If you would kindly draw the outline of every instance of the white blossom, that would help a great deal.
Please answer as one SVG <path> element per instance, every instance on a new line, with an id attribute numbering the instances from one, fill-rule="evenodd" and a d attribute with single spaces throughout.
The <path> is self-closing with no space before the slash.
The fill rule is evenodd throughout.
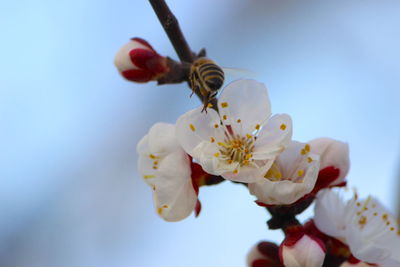
<path id="1" fill-rule="evenodd" d="M 400 266 L 400 233 L 397 220 L 380 204 L 378 200 L 372 197 L 363 200 L 359 200 L 356 192 L 351 199 L 344 201 L 344 191 L 341 196 L 335 191 L 331 189 L 321 190 L 317 197 L 315 208 L 315 216 L 314 220 L 315 224 L 319 230 L 328 235 L 338 239 L 344 243 L 347 244 L 352 254 L 358 259 L 365 262 L 379 264 L 384 267 Z"/>
<path id="2" fill-rule="evenodd" d="M 282 260 L 285 267 L 321 267 L 324 261 L 325 255 L 325 249 L 323 245 L 319 242 L 309 236 L 305 234 L 293 245 L 289 246 L 285 245 L 285 241 L 281 246 L 281 250 Z"/>
<path id="3" fill-rule="evenodd" d="M 264 178 L 254 183 L 250 183 L 248 186 L 251 194 L 255 195 L 259 202 L 270 205 L 284 205 L 291 204 L 312 191 L 317 179 L 319 168 L 319 156 L 310 153 L 311 147 L 310 145 L 294 141 L 292 141 L 285 151 L 282 152 L 277 158 L 270 169 L 263 176 Z"/>
<path id="4" fill-rule="evenodd" d="M 285 114 L 276 115 L 271 118 L 270 104 L 267 90 L 264 85 L 253 80 L 239 80 L 228 85 L 221 94 L 218 103 L 219 113 L 210 108 L 205 112 L 201 112 L 202 106 L 190 111 L 180 117 L 177 122 L 177 133 L 178 139 L 185 151 L 193 157 L 203 168 L 207 172 L 214 175 L 219 175 L 229 180 L 243 182 L 254 182 L 262 178 L 271 166 L 277 155 L 283 151 L 290 141 L 292 134 L 292 125 L 291 118 Z"/>
<path id="5" fill-rule="evenodd" d="M 153 190 L 153 198 L 156 211 L 165 221 L 179 221 L 189 216 L 196 206 L 197 196 L 192 184 L 191 175 L 190 159 L 177 142 L 175 132 L 175 125 L 163 123 L 156 123 L 150 130 L 148 134 L 143 137 L 137 146 L 137 151 L 139 155 L 138 164 L 138 169 L 147 184 L 149 184 Z"/>

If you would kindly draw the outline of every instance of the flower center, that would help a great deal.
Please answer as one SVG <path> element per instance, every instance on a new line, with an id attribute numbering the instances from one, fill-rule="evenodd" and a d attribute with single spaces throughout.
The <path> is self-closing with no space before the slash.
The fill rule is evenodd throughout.
<path id="1" fill-rule="evenodd" d="M 242 137 L 238 135 L 227 135 L 223 142 L 219 142 L 218 144 L 220 147 L 221 156 L 228 161 L 229 164 L 233 162 L 238 162 L 241 166 L 249 164 L 252 157 L 251 151 L 253 151 L 255 138 L 251 136 Z"/>

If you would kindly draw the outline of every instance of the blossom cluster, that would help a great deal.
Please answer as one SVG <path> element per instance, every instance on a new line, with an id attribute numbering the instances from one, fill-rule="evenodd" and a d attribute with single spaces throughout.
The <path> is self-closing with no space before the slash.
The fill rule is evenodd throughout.
<path id="1" fill-rule="evenodd" d="M 175 124 L 156 123 L 139 143 L 137 149 L 139 156 L 139 170 L 145 180 L 153 190 L 155 208 L 160 217 L 168 221 L 176 221 L 184 219 L 194 211 L 198 215 L 200 204 L 198 199 L 199 187 L 215 176 L 247 185 L 249 192 L 257 198 L 256 203 L 267 208 L 278 207 L 296 207 L 307 201 L 316 199 L 314 218 L 303 225 L 299 224 L 285 227 L 285 238 L 279 246 L 270 242 L 261 242 L 249 253 L 248 266 L 322 266 L 326 256 L 340 258 L 345 266 L 361 266 L 371 264 L 379 264 L 383 266 L 400 266 L 400 259 L 395 251 L 400 249 L 399 229 L 396 222 L 377 200 L 371 197 L 361 201 L 356 194 L 349 202 L 343 202 L 341 195 L 331 188 L 345 186 L 349 165 L 349 155 L 348 144 L 328 138 L 318 138 L 305 143 L 292 140 L 292 122 L 290 116 L 286 114 L 271 115 L 271 108 L 267 90 L 264 85 L 253 80 L 238 80 L 225 87 L 218 100 L 218 111 L 209 108 L 207 113 L 201 112 L 202 106 L 181 115 Z"/>
<path id="2" fill-rule="evenodd" d="M 137 145 L 138 169 L 144 180 L 152 189 L 156 213 L 165 221 L 177 221 L 185 219 L 192 213 L 199 216 L 201 205 L 198 198 L 200 187 L 228 180 L 246 185 L 251 195 L 255 196 L 257 205 L 267 208 L 276 220 L 268 223 L 271 229 L 281 228 L 285 233 L 285 238 L 279 245 L 265 240 L 253 247 L 247 258 L 247 266 L 254 267 L 285 266 L 292 267 L 345 266 L 376 266 L 389 267 L 400 266 L 400 235 L 399 222 L 372 196 L 360 200 L 358 195 L 346 188 L 346 177 L 349 170 L 349 149 L 346 143 L 329 138 L 318 138 L 304 142 L 292 140 L 293 129 L 291 117 L 287 114 L 272 114 L 267 88 L 256 80 L 238 80 L 226 86 L 219 97 L 216 106 L 210 106 L 205 113 L 202 106 L 189 111 L 178 118 L 175 124 L 156 123 Z M 117 53 L 115 62 L 121 74 L 127 79 L 138 82 L 156 80 L 168 71 L 165 57 L 159 56 L 149 44 L 143 40 L 135 38 Z M 295 217 L 315 201 L 313 218 L 302 224 Z"/>

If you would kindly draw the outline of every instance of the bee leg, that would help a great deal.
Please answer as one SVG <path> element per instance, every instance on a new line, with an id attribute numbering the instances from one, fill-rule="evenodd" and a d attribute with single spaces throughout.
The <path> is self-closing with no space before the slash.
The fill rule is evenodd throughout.
<path id="1" fill-rule="evenodd" d="M 202 110 L 201 112 L 205 111 L 207 114 L 207 109 L 209 101 L 209 94 L 210 96 L 209 92 L 207 95 L 203 95 L 203 101 L 204 105 Z"/>

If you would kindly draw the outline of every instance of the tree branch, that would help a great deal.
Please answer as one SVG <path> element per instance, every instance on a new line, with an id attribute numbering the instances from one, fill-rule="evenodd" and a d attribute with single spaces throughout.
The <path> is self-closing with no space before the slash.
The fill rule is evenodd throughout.
<path id="1" fill-rule="evenodd" d="M 149 0 L 149 1 L 153 8 L 156 14 L 175 50 L 181 62 L 185 62 L 192 63 L 194 59 L 194 54 L 191 50 L 180 28 L 178 21 L 167 5 L 164 0 Z"/>

